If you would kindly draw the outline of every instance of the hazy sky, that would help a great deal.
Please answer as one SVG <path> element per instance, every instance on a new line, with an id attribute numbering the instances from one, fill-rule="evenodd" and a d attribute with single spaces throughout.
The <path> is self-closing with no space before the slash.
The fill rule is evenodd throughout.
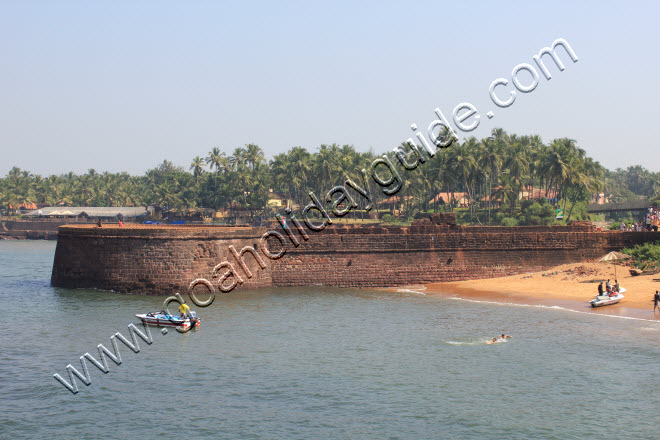
<path id="1" fill-rule="evenodd" d="M 218 146 L 228 153 L 238 146 L 256 142 L 269 157 L 299 145 L 314 151 L 322 143 L 352 144 L 360 150 L 386 151 L 411 136 L 410 123 L 425 128 L 434 118 L 433 110 L 438 106 L 448 117 L 459 102 L 474 103 L 482 118 L 479 128 L 470 134 L 483 138 L 496 126 L 516 134 L 540 134 L 544 141 L 568 136 L 609 169 L 639 164 L 660 172 L 659 72 L 660 8 L 656 2 L 461 2 L 186 2 L 148 1 L 90 2 L 2 0 L 0 6 L 0 176 L 15 165 L 39 174 L 82 173 L 91 168 L 140 174 L 166 159 L 188 168 L 192 158 Z M 512 68 L 521 63 L 534 64 L 532 57 L 559 37 L 568 41 L 580 59 L 575 64 L 559 49 L 566 68 L 562 73 L 550 65 L 551 81 L 541 76 L 537 89 L 527 94 L 518 92 L 515 104 L 502 110 L 489 100 L 489 85 L 497 78 L 511 79 Z"/>

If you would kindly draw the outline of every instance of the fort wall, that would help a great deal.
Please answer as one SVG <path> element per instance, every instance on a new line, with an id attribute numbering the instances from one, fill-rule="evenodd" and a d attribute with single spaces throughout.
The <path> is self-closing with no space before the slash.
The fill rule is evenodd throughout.
<path id="1" fill-rule="evenodd" d="M 56 240 L 59 226 L 73 223 L 91 223 L 91 221 L 84 219 L 22 219 L 18 220 L 8 220 L 0 222 L 0 238 L 17 239 L 37 239 Z"/>
<path id="2" fill-rule="evenodd" d="M 72 225 L 60 227 L 51 281 L 54 286 L 95 288 L 125 292 L 152 294 L 184 293 L 193 279 L 204 278 L 217 285 L 219 277 L 213 278 L 213 268 L 225 261 L 229 261 L 245 282 L 236 288 L 321 285 L 352 287 L 396 286 L 433 282 L 495 277 L 547 269 L 556 265 L 596 258 L 608 252 L 648 241 L 660 240 L 660 233 L 646 232 L 594 231 L 589 224 L 541 227 L 464 227 L 446 224 L 420 223 L 409 227 L 377 226 L 347 227 L 328 226 L 323 232 L 306 231 L 309 237 L 308 242 L 296 234 L 300 244 L 297 248 L 288 240 L 285 254 L 279 259 L 268 259 L 258 246 L 266 228 L 147 225 L 96 228 L 90 225 Z M 262 269 L 250 252 L 242 257 L 253 277 L 248 277 L 228 248 L 232 245 L 238 252 L 245 247 L 255 249 L 266 267 Z M 278 251 L 271 238 L 272 253 Z M 234 277 L 229 277 L 224 284 L 230 283 Z"/>
<path id="3" fill-rule="evenodd" d="M 86 225 L 60 227 L 54 261 L 51 281 L 53 286 L 78 288 L 83 287 L 135 293 L 161 294 L 187 291 L 188 285 L 196 278 L 212 279 L 213 270 L 216 265 L 233 257 L 228 247 L 233 246 L 239 251 L 245 246 L 255 246 L 264 231 L 247 227 L 209 227 L 153 225 L 109 226 L 97 227 Z M 256 271 L 256 262 L 250 266 L 255 268 L 252 278 L 246 278 L 242 287 L 252 288 L 272 286 L 270 260 L 264 258 L 266 269 Z"/>

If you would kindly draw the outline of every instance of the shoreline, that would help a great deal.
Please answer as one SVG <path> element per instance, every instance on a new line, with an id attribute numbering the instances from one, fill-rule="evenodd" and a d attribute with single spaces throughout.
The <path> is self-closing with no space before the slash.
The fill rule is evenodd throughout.
<path id="1" fill-rule="evenodd" d="M 652 297 L 656 290 L 660 290 L 660 274 L 652 275 L 630 276 L 627 267 L 617 265 L 617 275 L 621 286 L 627 289 L 624 299 L 618 304 L 596 308 L 592 308 L 588 303 L 596 294 L 599 281 L 610 279 L 614 285 L 614 270 L 611 264 L 585 262 L 557 266 L 541 272 L 514 275 L 505 277 L 451 282 L 429 283 L 421 286 L 412 286 L 408 289 L 419 291 L 430 296 L 451 297 L 477 301 L 486 301 L 503 304 L 534 305 L 550 307 L 559 307 L 578 312 L 660 321 L 660 311 L 654 313 Z"/>

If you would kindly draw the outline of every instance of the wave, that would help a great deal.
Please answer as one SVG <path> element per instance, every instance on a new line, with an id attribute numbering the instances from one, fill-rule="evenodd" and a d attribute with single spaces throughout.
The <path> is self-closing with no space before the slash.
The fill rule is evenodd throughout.
<path id="1" fill-rule="evenodd" d="M 396 292 L 401 293 L 412 293 L 425 296 L 427 295 L 425 293 L 415 289 L 409 288 L 399 288 L 401 289 L 397 289 Z M 425 290 L 426 288 L 424 287 L 423 289 L 419 289 L 421 290 Z"/>
<path id="2" fill-rule="evenodd" d="M 484 340 L 472 341 L 441 341 L 444 343 L 449 345 L 466 346 L 486 345 L 490 345 L 489 342 L 493 339 L 482 339 Z M 506 339 L 502 340 L 498 339 L 496 343 L 506 343 L 507 341 Z"/>
<path id="3" fill-rule="evenodd" d="M 473 341 L 469 342 L 453 341 L 441 341 L 443 342 L 450 345 L 457 345 L 461 346 L 462 345 L 467 346 L 482 345 L 486 344 L 487 340 L 482 340 L 484 341 Z"/>
<path id="4" fill-rule="evenodd" d="M 582 311 L 564 307 L 554 305 L 554 306 L 535 304 L 524 304 L 509 302 L 501 302 L 489 300 L 482 300 L 468 299 L 455 296 L 445 297 L 446 299 L 457 300 L 475 303 L 482 303 L 507 306 L 540 308 L 547 309 L 553 309 L 593 316 L 597 316 L 621 319 L 630 320 L 642 321 L 656 323 L 660 323 L 660 321 L 652 319 L 641 318 L 617 315 L 604 314 L 600 313 L 595 313 L 587 311 Z"/>

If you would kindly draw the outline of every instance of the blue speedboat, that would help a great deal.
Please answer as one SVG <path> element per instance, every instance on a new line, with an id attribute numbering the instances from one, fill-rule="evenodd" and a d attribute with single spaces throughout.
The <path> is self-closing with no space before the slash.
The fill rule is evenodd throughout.
<path id="1" fill-rule="evenodd" d="M 192 311 L 190 313 L 190 317 L 185 317 L 181 315 L 171 315 L 163 310 L 159 312 L 153 312 L 145 314 L 136 314 L 135 316 L 141 319 L 143 323 L 163 327 L 175 327 L 184 329 L 188 329 L 192 326 L 199 327 L 201 319 L 196 317 L 196 312 Z"/>

